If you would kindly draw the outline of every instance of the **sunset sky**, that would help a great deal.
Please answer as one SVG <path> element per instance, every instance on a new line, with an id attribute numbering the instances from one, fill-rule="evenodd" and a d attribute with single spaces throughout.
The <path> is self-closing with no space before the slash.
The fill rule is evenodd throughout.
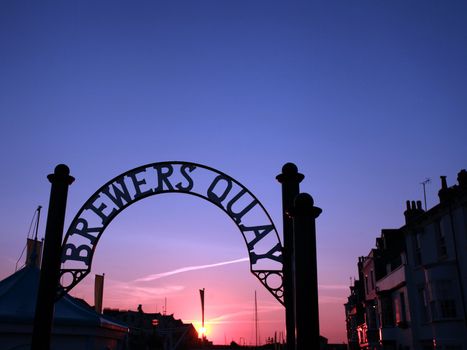
<path id="1" fill-rule="evenodd" d="M 323 212 L 317 221 L 317 237 L 321 333 L 332 342 L 345 342 L 344 309 L 350 278 L 356 276 L 357 256 L 369 254 L 381 229 L 402 226 L 405 200 L 423 199 L 421 182 L 427 178 L 434 180 L 427 187 L 428 207 L 436 205 L 440 175 L 448 175 L 448 185 L 454 184 L 457 172 L 467 166 L 467 1 L 396 0 L 386 1 L 364 0 L 295 1 L 257 0 L 121 1 L 24 1 L 4 0 L 0 2 L 0 184 L 0 279 L 11 274 L 24 246 L 31 218 L 38 204 L 44 206 L 39 235 L 44 233 L 50 185 L 46 177 L 59 162 L 67 164 L 76 180 L 70 187 L 65 227 L 88 198 L 107 181 L 128 170 L 148 163 L 175 160 L 199 163 L 219 169 L 241 182 L 263 203 L 281 233 L 281 188 L 275 178 L 284 163 L 293 161 L 305 176 L 300 189 L 311 194 Z M 247 248 L 237 227 L 226 214 L 207 201 L 183 194 L 163 194 L 139 201 L 122 212 L 107 228 L 97 248 L 91 275 L 70 293 L 92 303 L 93 274 L 105 273 L 104 307 L 134 309 L 141 303 L 145 312 L 161 311 L 167 297 L 167 312 L 187 322 L 200 323 L 201 313 L 198 289 L 206 288 L 207 337 L 217 343 L 236 341 L 254 342 L 254 294 L 257 290 L 261 340 L 285 330 L 283 309 L 249 271 Z"/>

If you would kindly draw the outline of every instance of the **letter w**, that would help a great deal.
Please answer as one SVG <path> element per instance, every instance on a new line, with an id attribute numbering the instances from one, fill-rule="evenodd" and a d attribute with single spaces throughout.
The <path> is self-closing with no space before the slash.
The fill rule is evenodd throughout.
<path id="1" fill-rule="evenodd" d="M 111 184 L 112 190 L 113 188 L 114 195 L 110 193 L 110 186 L 107 188 L 102 190 L 102 192 L 116 204 L 119 209 L 123 207 L 126 204 L 130 203 L 132 199 L 130 194 L 127 188 L 123 178 L 121 178 L 115 181 L 121 186 L 121 189 L 116 186 L 115 184 Z M 125 203 L 123 201 L 124 199 Z"/>

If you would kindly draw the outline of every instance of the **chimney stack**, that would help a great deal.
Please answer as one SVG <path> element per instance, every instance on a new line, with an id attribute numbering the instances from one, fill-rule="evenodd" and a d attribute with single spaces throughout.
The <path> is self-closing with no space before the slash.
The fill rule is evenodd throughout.
<path id="1" fill-rule="evenodd" d="M 467 187 L 467 171 L 464 169 L 462 169 L 458 174 L 457 178 L 459 185 L 460 188 L 462 189 L 466 189 Z"/>
<path id="2" fill-rule="evenodd" d="M 447 182 L 446 178 L 448 177 L 444 176 L 440 176 L 441 181 L 441 185 L 442 187 L 440 188 L 444 190 L 447 189 Z"/>
<path id="3" fill-rule="evenodd" d="M 421 201 L 411 201 L 407 200 L 406 203 L 406 210 L 404 214 L 406 220 L 406 224 L 407 224 L 413 219 L 424 213 L 425 211 L 423 210 Z"/>
<path id="4" fill-rule="evenodd" d="M 441 182 L 441 188 L 438 193 L 438 195 L 441 203 L 449 199 L 450 190 L 449 189 L 447 185 L 447 183 L 446 176 L 440 176 Z"/>

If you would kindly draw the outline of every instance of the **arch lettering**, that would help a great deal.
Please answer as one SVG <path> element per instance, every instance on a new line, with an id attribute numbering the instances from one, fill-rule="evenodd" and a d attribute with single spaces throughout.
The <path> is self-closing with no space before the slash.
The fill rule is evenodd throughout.
<path id="1" fill-rule="evenodd" d="M 269 275 L 278 275 L 282 281 L 282 246 L 275 226 L 263 205 L 247 188 L 231 177 L 215 169 L 200 164 L 185 162 L 159 162 L 145 165 L 128 171 L 107 182 L 90 197 L 78 212 L 68 228 L 63 243 L 61 276 L 68 275 L 68 283 L 61 286 L 61 293 L 68 292 L 90 273 L 94 254 L 100 238 L 108 225 L 119 213 L 132 204 L 146 197 L 163 193 L 185 193 L 205 199 L 223 210 L 237 226 L 244 239 L 250 260 L 250 270 L 271 293 L 283 304 L 283 286 L 270 286 L 267 281 Z"/>

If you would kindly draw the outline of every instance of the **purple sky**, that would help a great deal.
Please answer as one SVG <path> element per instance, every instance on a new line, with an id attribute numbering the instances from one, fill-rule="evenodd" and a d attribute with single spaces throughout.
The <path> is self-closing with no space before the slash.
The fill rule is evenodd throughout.
<path id="1" fill-rule="evenodd" d="M 439 175 L 446 175 L 451 186 L 459 169 L 467 167 L 465 133 L 467 123 L 467 2 L 463 1 L 270 1 L 116 1 L 42 2 L 5 0 L 0 2 L 0 117 L 1 193 L 0 278 L 12 273 L 23 246 L 35 206 L 43 204 L 43 231 L 50 187 L 46 177 L 58 163 L 66 163 L 77 180 L 70 188 L 66 226 L 89 196 L 111 178 L 140 165 L 167 160 L 192 161 L 217 168 L 240 181 L 260 199 L 281 231 L 280 187 L 275 178 L 284 163 L 292 160 L 306 176 L 301 186 L 324 211 L 317 223 L 322 334 L 335 342 L 345 341 L 343 305 L 350 277 L 356 275 L 357 257 L 368 253 L 381 229 L 402 226 L 405 199 L 422 199 L 421 181 L 430 176 L 434 182 L 427 187 L 428 206 L 436 205 Z M 150 197 L 131 206 L 110 224 L 97 249 L 92 272 L 107 274 L 104 305 L 136 308 L 140 302 L 147 311 L 160 310 L 166 296 L 170 313 L 185 320 L 200 320 L 198 288 L 206 287 L 207 319 L 212 321 L 211 337 L 218 342 L 252 338 L 253 292 L 258 289 L 262 338 L 284 330 L 282 309 L 249 272 L 247 261 L 185 272 L 146 282 L 134 280 L 187 267 L 215 264 L 247 257 L 247 251 L 238 229 L 221 210 L 198 198 L 176 194 Z M 73 292 L 87 297 L 92 280 L 87 279 Z"/>

